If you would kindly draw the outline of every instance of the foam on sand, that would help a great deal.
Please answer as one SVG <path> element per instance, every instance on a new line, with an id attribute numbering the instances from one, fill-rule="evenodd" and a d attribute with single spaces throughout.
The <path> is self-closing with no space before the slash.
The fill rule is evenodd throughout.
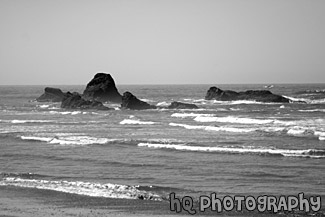
<path id="1" fill-rule="evenodd" d="M 84 195 L 94 197 L 118 198 L 123 199 L 133 199 L 156 200 L 162 200 L 161 197 L 153 193 L 139 190 L 134 186 L 121 185 L 108 183 L 104 184 L 88 182 L 74 181 L 55 181 L 32 179 L 28 179 L 13 177 L 4 177 L 0 182 L 0 186 L 11 186 L 32 188 L 57 191 L 74 194 Z"/>
<path id="2" fill-rule="evenodd" d="M 138 146 L 143 147 L 163 149 L 173 149 L 182 151 L 186 151 L 209 152 L 226 153 L 237 154 L 250 154 L 267 155 L 265 154 L 272 155 L 278 155 L 286 157 L 300 157 L 321 158 L 325 158 L 325 150 L 308 149 L 306 150 L 293 150 L 283 149 L 267 148 L 250 146 L 232 147 L 216 147 L 194 146 L 190 146 L 177 144 L 161 144 L 143 143 L 139 143 Z"/>

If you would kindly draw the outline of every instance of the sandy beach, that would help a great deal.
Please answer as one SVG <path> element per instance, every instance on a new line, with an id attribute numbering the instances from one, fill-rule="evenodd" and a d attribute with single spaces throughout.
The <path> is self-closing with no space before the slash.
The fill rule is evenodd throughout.
<path id="1" fill-rule="evenodd" d="M 0 217 L 30 217 L 58 216 L 58 217 L 65 216 L 77 217 L 86 216 L 90 217 L 103 216 L 140 216 L 154 216 L 158 217 L 163 216 L 167 216 L 171 217 L 178 216 L 190 216 L 187 212 L 176 213 L 169 210 L 169 203 L 166 201 L 153 201 L 126 199 L 118 199 L 91 197 L 73 194 L 69 194 L 53 191 L 45 191 L 46 193 L 34 189 L 24 188 L 19 189 L 9 186 L 0 186 Z M 293 213 L 283 213 L 281 212 L 276 214 L 252 212 L 245 211 L 241 212 L 233 212 L 235 211 L 218 213 L 209 211 L 202 213 L 198 213 L 194 216 L 261 216 L 324 216 L 324 214 L 318 213 L 319 214 Z"/>

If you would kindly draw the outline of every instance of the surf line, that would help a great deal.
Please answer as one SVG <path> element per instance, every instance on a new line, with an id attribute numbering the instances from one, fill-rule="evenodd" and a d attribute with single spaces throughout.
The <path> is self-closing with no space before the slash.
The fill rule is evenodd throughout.
<path id="1" fill-rule="evenodd" d="M 192 215 L 197 214 L 197 208 L 200 212 L 204 212 L 209 209 L 218 213 L 225 211 L 243 211 L 243 208 L 248 211 L 252 211 L 256 210 L 261 213 L 266 212 L 271 212 L 276 213 L 282 211 L 287 211 L 291 212 L 296 210 L 308 212 L 312 211 L 315 212 L 319 211 L 321 208 L 321 196 L 312 196 L 306 199 L 303 192 L 299 193 L 298 196 L 291 195 L 289 196 L 282 196 L 278 197 L 271 195 L 261 195 L 256 197 L 252 196 L 226 196 L 221 199 L 217 197 L 217 193 L 211 193 L 210 196 L 205 195 L 199 196 L 198 207 L 194 205 L 194 199 L 190 196 L 185 196 L 182 198 L 177 198 L 174 192 L 169 194 L 170 206 L 170 211 L 175 211 L 173 212 L 179 213 L 183 210 L 187 212 Z"/>

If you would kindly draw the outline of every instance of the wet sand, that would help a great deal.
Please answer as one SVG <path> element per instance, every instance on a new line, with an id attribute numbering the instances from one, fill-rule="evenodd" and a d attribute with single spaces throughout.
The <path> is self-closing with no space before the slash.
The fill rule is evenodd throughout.
<path id="1" fill-rule="evenodd" d="M 169 201 L 154 201 L 127 199 L 116 199 L 92 197 L 46 190 L 41 190 L 26 188 L 19 188 L 7 186 L 0 186 L 0 217 L 35 217 L 60 216 L 80 217 L 86 216 L 90 217 L 131 216 L 135 217 L 156 216 L 156 217 L 165 216 L 171 217 L 178 216 L 190 216 L 185 210 L 180 213 L 176 213 L 169 210 Z M 230 212 L 217 213 L 209 211 L 202 213 L 198 213 L 193 216 L 306 216 L 306 213 L 292 213 L 288 214 L 284 213 L 272 214 L 268 213 L 248 212 L 247 211 L 239 212 L 234 211 Z M 316 214 L 315 216 L 325 216 L 322 214 Z"/>

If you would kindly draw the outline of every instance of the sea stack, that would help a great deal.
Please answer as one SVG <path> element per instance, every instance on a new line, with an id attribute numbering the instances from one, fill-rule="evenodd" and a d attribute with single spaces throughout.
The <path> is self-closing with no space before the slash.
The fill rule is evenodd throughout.
<path id="1" fill-rule="evenodd" d="M 122 97 L 122 102 L 121 107 L 124 108 L 135 110 L 153 109 L 157 108 L 156 107 L 138 99 L 138 98 L 131 93 L 129 92 L 125 92 Z"/>
<path id="2" fill-rule="evenodd" d="M 168 107 L 168 109 L 198 109 L 198 106 L 194 104 L 184 103 L 175 101 L 171 103 Z"/>
<path id="3" fill-rule="evenodd" d="M 86 99 L 90 100 L 94 100 L 102 102 L 106 102 L 121 103 L 122 101 L 122 97 L 116 88 L 114 80 L 110 74 L 102 73 L 97 73 L 91 81 L 87 84 L 86 88 L 83 93 L 83 97 Z"/>
<path id="4" fill-rule="evenodd" d="M 64 97 L 61 104 L 61 108 L 70 109 L 89 109 L 104 110 L 108 110 L 111 109 L 107 107 L 102 104 L 101 102 L 97 101 L 94 100 L 90 101 L 83 99 L 81 95 L 78 93 L 72 93 L 68 92 L 66 96 L 67 97 Z"/>
<path id="5" fill-rule="evenodd" d="M 41 96 L 36 99 L 36 101 L 41 102 L 61 102 L 64 97 L 65 97 L 67 93 L 62 92 L 62 90 L 58 88 L 47 87 L 46 86 L 45 91 Z"/>
<path id="6" fill-rule="evenodd" d="M 288 103 L 291 101 L 287 98 L 283 97 L 284 96 L 274 94 L 267 90 L 248 90 L 244 92 L 239 92 L 228 90 L 222 90 L 214 86 L 215 87 L 210 87 L 205 97 L 206 100 L 213 100 L 213 99 L 221 101 L 225 101 L 244 100 L 252 100 L 260 102 L 269 102 L 284 103 Z"/>

